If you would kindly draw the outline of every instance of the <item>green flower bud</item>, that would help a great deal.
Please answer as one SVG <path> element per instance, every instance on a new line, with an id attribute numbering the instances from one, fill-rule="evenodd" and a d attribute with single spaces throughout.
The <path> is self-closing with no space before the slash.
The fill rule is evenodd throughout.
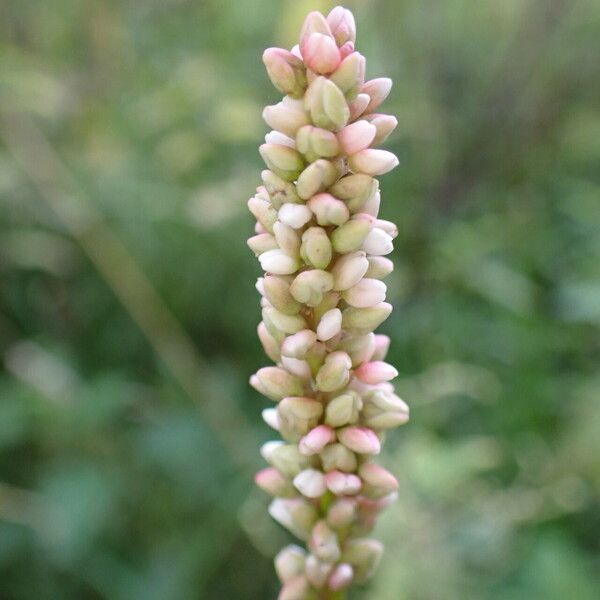
<path id="1" fill-rule="evenodd" d="M 333 283 L 333 277 L 329 272 L 322 270 L 315 269 L 299 273 L 290 286 L 290 291 L 292 295 L 297 301 L 310 306 L 316 306 L 322 302 L 323 294 L 332 289 Z"/>
<path id="2" fill-rule="evenodd" d="M 342 388 L 348 383 L 350 376 L 351 361 L 348 355 L 343 352 L 333 352 L 325 357 L 325 362 L 317 374 L 316 379 L 316 386 L 319 391 L 326 392 L 333 392 Z"/>
<path id="3" fill-rule="evenodd" d="M 312 163 L 299 175 L 296 187 L 297 194 L 303 199 L 306 200 L 318 193 L 328 188 L 336 179 L 338 175 L 337 169 L 332 162 L 324 159 L 319 159 Z"/>
<path id="4" fill-rule="evenodd" d="M 263 278 L 263 287 L 265 296 L 272 306 L 280 312 L 289 315 L 296 315 L 300 310 L 302 305 L 294 299 L 290 292 L 290 282 L 286 277 L 280 276 L 268 275 Z"/>
<path id="5" fill-rule="evenodd" d="M 314 162 L 320 158 L 331 158 L 336 156 L 339 152 L 339 145 L 338 140 L 335 134 L 328 130 L 306 125 L 299 129 L 296 136 L 296 149 L 303 154 L 306 160 L 310 162 Z"/>
<path id="6" fill-rule="evenodd" d="M 320 227 L 311 227 L 304 232 L 302 236 L 302 244 L 300 250 L 300 254 L 304 261 L 311 266 L 317 269 L 326 269 L 332 258 L 332 246 L 326 231 Z"/>
<path id="7" fill-rule="evenodd" d="M 292 181 L 296 180 L 304 168 L 304 161 L 301 154 L 288 146 L 271 144 L 262 144 L 259 149 L 261 155 L 270 170 L 285 180 Z"/>
<path id="8" fill-rule="evenodd" d="M 353 217 L 343 225 L 335 229 L 331 235 L 331 240 L 333 248 L 337 253 L 344 254 L 353 252 L 361 248 L 363 242 L 372 228 L 373 218 L 368 215 L 358 214 Z"/>
<path id="9" fill-rule="evenodd" d="M 306 92 L 304 100 L 305 104 L 305 108 L 310 114 L 312 122 L 318 127 L 334 131 L 338 131 L 348 123 L 350 116 L 350 111 L 344 95 L 337 85 L 330 80 L 324 77 L 317 77 L 310 85 Z"/>
<path id="10" fill-rule="evenodd" d="M 263 170 L 261 174 L 262 180 L 269 195 L 273 206 L 278 209 L 283 203 L 299 203 L 300 199 L 297 194 L 294 184 L 281 178 L 270 170 Z"/>
<path id="11" fill-rule="evenodd" d="M 263 54 L 263 61 L 266 67 L 268 75 L 276 89 L 295 98 L 302 97 L 307 86 L 306 75 L 306 68 L 302 61 L 285 49 L 277 48 L 268 48 Z"/>
<path id="12" fill-rule="evenodd" d="M 278 401 L 287 396 L 301 396 L 303 392 L 303 386 L 300 379 L 290 374 L 285 370 L 279 367 L 265 367 L 258 370 L 256 376 L 261 387 L 264 391 L 266 396 L 276 401 Z"/>
<path id="13" fill-rule="evenodd" d="M 344 309 L 342 325 L 344 329 L 351 330 L 357 333 L 361 333 L 365 334 L 371 332 L 379 326 L 392 313 L 392 307 L 388 302 L 383 302 L 373 307 L 365 308 L 359 308 L 349 307 Z"/>
<path id="14" fill-rule="evenodd" d="M 354 391 L 350 390 L 336 397 L 329 402 L 325 410 L 325 423 L 333 427 L 340 427 L 358 422 L 359 412 L 362 407 L 362 401 L 360 395 Z"/>

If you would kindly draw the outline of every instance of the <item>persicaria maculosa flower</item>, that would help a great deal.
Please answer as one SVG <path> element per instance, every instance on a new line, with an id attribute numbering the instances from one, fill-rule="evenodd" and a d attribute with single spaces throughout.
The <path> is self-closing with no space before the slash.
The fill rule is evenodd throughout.
<path id="1" fill-rule="evenodd" d="M 378 218 L 381 201 L 377 177 L 399 165 L 395 155 L 378 147 L 398 125 L 395 117 L 376 112 L 391 91 L 392 81 L 386 77 L 365 81 L 366 59 L 354 49 L 356 34 L 354 18 L 348 10 L 338 6 L 326 17 L 318 12 L 309 13 L 302 27 L 299 44 L 290 50 L 271 47 L 262 55 L 270 80 L 285 97 L 262 113 L 271 129 L 259 151 L 267 167 L 262 173 L 262 184 L 247 204 L 256 221 L 255 235 L 247 241 L 265 273 L 255 285 L 261 296 L 262 319 L 257 332 L 265 351 L 275 365 L 262 368 L 250 378 L 251 385 L 277 405 L 263 410 L 263 420 L 283 438 L 264 444 L 260 452 L 269 465 L 256 474 L 256 485 L 274 497 L 268 512 L 304 544 L 286 546 L 275 558 L 275 568 L 282 585 L 279 600 L 311 600 L 341 597 L 348 586 L 367 581 L 375 571 L 383 550 L 381 543 L 368 537 L 378 513 L 395 499 L 399 485 L 394 475 L 376 463 L 386 431 L 408 422 L 409 408 L 394 392 L 391 382 L 399 372 L 385 361 L 390 339 L 373 331 L 389 316 L 393 308 L 386 301 L 387 286 L 382 280 L 394 270 L 389 255 L 398 231 L 394 223 Z"/>

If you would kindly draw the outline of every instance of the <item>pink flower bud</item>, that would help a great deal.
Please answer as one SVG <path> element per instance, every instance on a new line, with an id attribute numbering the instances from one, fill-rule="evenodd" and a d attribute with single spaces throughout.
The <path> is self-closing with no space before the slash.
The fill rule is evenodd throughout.
<path id="1" fill-rule="evenodd" d="M 340 557 L 341 553 L 336 533 L 330 528 L 324 520 L 321 520 L 316 523 L 311 533 L 309 541 L 309 550 L 321 560 L 325 562 L 336 562 Z"/>
<path id="2" fill-rule="evenodd" d="M 262 115 L 265 122 L 273 129 L 279 131 L 294 139 L 298 130 L 302 126 L 309 124 L 309 120 L 304 109 L 303 100 L 295 100 L 291 98 L 287 98 L 277 104 L 265 108 Z"/>
<path id="3" fill-rule="evenodd" d="M 337 6 L 327 15 L 327 22 L 334 37 L 338 45 L 341 46 L 349 41 L 354 43 L 356 40 L 356 28 L 354 16 L 351 11 L 340 6 Z"/>
<path id="4" fill-rule="evenodd" d="M 388 78 L 378 78 L 365 82 L 360 90 L 369 96 L 370 100 L 364 112 L 371 113 L 386 99 L 390 92 L 392 87 L 392 80 Z"/>
<path id="5" fill-rule="evenodd" d="M 340 563 L 334 570 L 329 577 L 328 582 L 329 587 L 334 591 L 338 591 L 347 588 L 352 583 L 354 571 L 351 565 L 347 563 Z"/>
<path id="6" fill-rule="evenodd" d="M 300 34 L 300 42 L 299 46 L 302 53 L 302 47 L 305 45 L 312 33 L 317 32 L 330 37 L 333 38 L 333 34 L 327 21 L 321 13 L 317 11 L 313 11 L 308 14 L 302 26 Z"/>
<path id="7" fill-rule="evenodd" d="M 298 98 L 302 96 L 307 86 L 305 68 L 301 60 L 285 49 L 277 48 L 269 48 L 263 52 L 263 61 L 266 67 L 268 75 L 276 89 L 282 93 Z"/>
<path id="8" fill-rule="evenodd" d="M 346 126 L 338 134 L 338 139 L 343 152 L 348 155 L 352 155 L 369 147 L 373 141 L 376 133 L 376 128 L 371 124 L 361 120 Z"/>
<path id="9" fill-rule="evenodd" d="M 343 295 L 344 300 L 351 306 L 361 308 L 371 307 L 376 305 L 385 300 L 387 288 L 384 283 L 375 279 L 371 279 L 365 278 L 344 292 Z"/>
<path id="10" fill-rule="evenodd" d="M 360 281 L 367 271 L 369 264 L 364 251 L 357 251 L 340 257 L 335 263 L 331 271 L 333 278 L 333 289 L 337 291 L 342 291 L 348 289 Z"/>
<path id="11" fill-rule="evenodd" d="M 284 477 L 274 467 L 268 467 L 259 471 L 255 476 L 255 481 L 256 485 L 272 496 L 282 496 L 289 495 L 290 491 L 289 481 Z"/>
<path id="12" fill-rule="evenodd" d="M 296 577 L 304 572 L 306 555 L 305 550 L 295 544 L 290 544 L 282 549 L 276 556 L 274 560 L 275 569 L 281 582 L 285 583 Z"/>
<path id="13" fill-rule="evenodd" d="M 327 524 L 334 529 L 341 529 L 346 527 L 352 523 L 356 519 L 357 511 L 357 506 L 356 499 L 352 498 L 339 498 L 333 502 L 329 508 L 327 515 Z"/>
<path id="14" fill-rule="evenodd" d="M 303 386 L 300 380 L 283 369 L 278 367 L 265 367 L 258 370 L 256 374 L 262 388 L 267 396 L 274 400 L 279 400 L 287 396 L 301 396 L 303 391 Z"/>
<path id="15" fill-rule="evenodd" d="M 316 341 L 316 333 L 311 330 L 305 329 L 285 338 L 281 346 L 281 353 L 286 356 L 303 359 L 310 348 Z"/>
<path id="16" fill-rule="evenodd" d="M 323 473 L 314 469 L 307 469 L 297 474 L 294 478 L 293 483 L 296 488 L 304 496 L 310 498 L 318 498 L 326 492 L 327 488 L 325 482 L 325 477 Z"/>
<path id="17" fill-rule="evenodd" d="M 343 225 L 349 218 L 349 210 L 345 203 L 328 193 L 320 193 L 315 195 L 308 201 L 307 205 L 315 215 L 318 224 L 322 226 L 335 225 Z"/>
<path id="18" fill-rule="evenodd" d="M 397 490 L 399 485 L 397 480 L 391 473 L 381 466 L 374 463 L 364 463 L 359 469 L 359 474 L 365 485 L 365 493 L 371 497 L 376 498 L 381 498 Z"/>
<path id="19" fill-rule="evenodd" d="M 393 271 L 394 267 L 393 262 L 389 259 L 382 256 L 369 256 L 368 258 L 369 266 L 365 276 L 370 278 L 383 279 Z"/>
<path id="20" fill-rule="evenodd" d="M 368 384 L 374 385 L 391 380 L 398 376 L 398 371 L 391 365 L 382 361 L 373 361 L 361 365 L 354 373 L 357 378 Z"/>
<path id="21" fill-rule="evenodd" d="M 381 448 L 380 441 L 376 434 L 370 429 L 363 427 L 350 426 L 338 431 L 338 438 L 341 443 L 354 452 L 361 454 L 379 454 Z"/>
<path id="22" fill-rule="evenodd" d="M 312 217 L 312 213 L 305 204 L 299 204 L 287 203 L 282 205 L 279 210 L 278 217 L 281 222 L 295 229 L 301 229 Z"/>
<path id="23" fill-rule="evenodd" d="M 317 327 L 317 338 L 322 341 L 326 341 L 331 339 L 341 331 L 342 315 L 340 309 L 335 308 L 326 312 L 321 318 Z"/>
<path id="24" fill-rule="evenodd" d="M 305 600 L 310 589 L 310 585 L 307 579 L 304 575 L 300 575 L 284 583 L 286 584 L 282 587 L 278 596 L 278 600 Z"/>
<path id="25" fill-rule="evenodd" d="M 338 496 L 355 495 L 360 491 L 362 484 L 361 480 L 357 475 L 345 473 L 335 470 L 328 472 L 325 478 L 327 488 L 333 493 Z"/>
<path id="26" fill-rule="evenodd" d="M 351 170 L 356 173 L 361 173 L 373 176 L 385 174 L 395 168 L 399 163 L 397 157 L 392 153 L 384 150 L 368 148 L 353 155 L 348 158 L 348 163 Z"/>
<path id="27" fill-rule="evenodd" d="M 302 454 L 308 456 L 320 453 L 326 445 L 335 440 L 335 433 L 333 429 L 325 425 L 319 425 L 306 434 L 300 441 L 299 445 L 299 449 Z"/>
<path id="28" fill-rule="evenodd" d="M 299 266 L 298 258 L 293 257 L 278 249 L 273 249 L 260 254 L 259 261 L 264 271 L 270 273 L 277 275 L 286 275 L 294 273 L 298 270 Z"/>
<path id="29" fill-rule="evenodd" d="M 379 114 L 374 114 L 366 115 L 362 118 L 374 125 L 377 131 L 373 144 L 374 145 L 378 145 L 384 142 L 391 133 L 393 132 L 397 125 L 397 120 L 394 116 L 383 114 Z"/>
<path id="30" fill-rule="evenodd" d="M 333 38 L 318 32 L 315 32 L 310 34 L 304 43 L 301 47 L 301 51 L 303 59 L 308 68 L 319 74 L 325 74 L 332 73 L 337 68 L 341 61 L 341 57 L 340 52 Z"/>
<path id="31" fill-rule="evenodd" d="M 336 351 L 326 356 L 324 365 L 319 370 L 315 379 L 316 387 L 319 391 L 326 392 L 332 392 L 340 389 L 348 383 L 350 376 L 349 370 L 352 364 L 349 356 L 344 352 Z"/>
<path id="32" fill-rule="evenodd" d="M 260 256 L 259 255 L 270 250 L 277 249 L 278 247 L 276 240 L 272 234 L 268 233 L 262 233 L 252 237 L 248 239 L 247 243 L 249 247 L 256 256 Z"/>
<path id="33" fill-rule="evenodd" d="M 388 352 L 391 340 L 388 335 L 382 334 L 375 334 L 375 351 L 372 358 L 374 360 L 384 360 Z"/>
<path id="34" fill-rule="evenodd" d="M 370 102 L 370 98 L 368 94 L 363 93 L 359 93 L 356 98 L 352 100 L 349 104 L 350 117 L 349 119 L 351 122 L 354 121 L 364 114 L 365 111 Z"/>

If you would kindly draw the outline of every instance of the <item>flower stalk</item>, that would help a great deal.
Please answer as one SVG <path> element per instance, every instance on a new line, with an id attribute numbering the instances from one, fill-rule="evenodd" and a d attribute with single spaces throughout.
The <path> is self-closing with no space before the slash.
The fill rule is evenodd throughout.
<path id="1" fill-rule="evenodd" d="M 262 368 L 249 379 L 252 386 L 277 405 L 263 410 L 263 418 L 282 438 L 265 443 L 260 452 L 269 465 L 256 475 L 256 484 L 272 497 L 269 514 L 304 544 L 290 544 L 275 557 L 275 569 L 282 585 L 278 600 L 341 600 L 351 585 L 364 583 L 374 574 L 384 549 L 379 541 L 368 537 L 380 512 L 396 499 L 398 483 L 394 475 L 376 463 L 386 432 L 408 421 L 409 407 L 395 394 L 391 381 L 399 374 L 385 359 L 390 339 L 373 331 L 392 313 L 383 279 L 394 269 L 389 257 L 398 231 L 393 223 L 379 218 L 380 194 L 376 176 L 383 175 L 399 164 L 393 153 L 377 148 L 397 126 L 395 117 L 376 112 L 390 92 L 392 83 L 387 77 L 365 81 L 366 59 L 355 50 L 356 30 L 352 13 L 338 6 L 326 17 L 318 12 L 309 13 L 302 27 L 299 44 L 290 50 L 270 47 L 262 56 L 270 79 L 285 98 L 264 110 L 263 117 L 271 129 L 259 151 L 267 167 L 262 173 L 262 183 L 247 204 L 256 221 L 255 235 L 247 241 L 265 273 L 255 285 L 261 296 L 262 319 L 257 332 L 266 353 L 275 365 Z"/>

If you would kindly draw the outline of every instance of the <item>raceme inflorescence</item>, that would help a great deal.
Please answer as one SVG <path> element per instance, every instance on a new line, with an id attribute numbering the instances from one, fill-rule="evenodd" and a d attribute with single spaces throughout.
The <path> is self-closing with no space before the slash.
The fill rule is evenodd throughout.
<path id="1" fill-rule="evenodd" d="M 264 271 L 256 286 L 262 298 L 262 318 L 257 335 L 274 366 L 262 367 L 249 381 L 255 389 L 278 404 L 263 411 L 264 419 L 283 439 L 265 443 L 260 451 L 270 466 L 256 474 L 256 484 L 274 497 L 269 507 L 270 515 L 307 546 L 289 545 L 276 556 L 275 567 L 282 584 L 279 600 L 341 599 L 349 586 L 370 579 L 384 550 L 380 542 L 368 537 L 378 513 L 396 498 L 398 482 L 390 472 L 375 462 L 387 431 L 408 421 L 409 410 L 389 382 L 397 376 L 396 369 L 384 361 L 390 339 L 373 331 L 389 316 L 393 308 L 386 301 L 385 277 L 394 269 L 389 258 L 397 231 L 395 224 L 379 218 L 380 196 L 377 177 L 399 164 L 395 154 L 375 147 L 383 142 L 398 124 L 395 117 L 375 112 L 390 92 L 392 81 L 386 77 L 365 81 L 365 58 L 354 50 L 356 31 L 352 12 L 338 6 L 326 17 L 318 12 L 309 13 L 302 28 L 299 45 L 291 49 L 269 48 L 262 56 L 272 83 L 285 96 L 280 103 L 265 108 L 263 117 L 271 129 L 259 151 L 268 168 L 262 172 L 262 184 L 247 205 L 256 219 L 256 234 L 247 241 Z"/>

